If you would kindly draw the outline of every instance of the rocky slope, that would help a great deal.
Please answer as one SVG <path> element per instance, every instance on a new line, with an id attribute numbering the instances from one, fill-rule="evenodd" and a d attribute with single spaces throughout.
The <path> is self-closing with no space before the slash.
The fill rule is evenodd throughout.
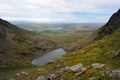
<path id="1" fill-rule="evenodd" d="M 34 58 L 46 53 L 56 48 L 57 48 L 57 44 L 54 42 L 48 39 L 44 38 L 44 37 L 33 33 L 19 28 L 8 22 L 4 20 L 0 19 L 0 66 L 9 66 L 22 65 L 20 66 L 24 65 L 28 65 L 28 64 L 30 65 L 32 59 L 34 59 Z"/>
<path id="2" fill-rule="evenodd" d="M 96 39 L 100 39 L 105 36 L 111 34 L 119 28 L 120 28 L 120 8 L 117 12 L 112 15 L 107 24 L 106 24 L 101 28 L 98 30 L 98 35 Z"/>
<path id="3" fill-rule="evenodd" d="M 88 36 L 77 42 L 76 41 L 76 45 L 70 50 L 74 51 L 78 49 L 80 49 L 85 46 L 92 43 L 93 42 L 103 38 L 104 37 L 110 34 L 111 34 L 119 28 L 120 28 L 120 8 L 117 12 L 112 15 L 107 23 L 103 26 Z"/>

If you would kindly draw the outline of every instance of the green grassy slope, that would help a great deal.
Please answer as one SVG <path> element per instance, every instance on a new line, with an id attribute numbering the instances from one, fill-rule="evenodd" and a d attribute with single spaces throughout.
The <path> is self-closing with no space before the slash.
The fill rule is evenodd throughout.
<path id="1" fill-rule="evenodd" d="M 41 67 L 36 68 L 26 71 L 29 75 L 25 76 L 27 75 L 22 75 L 14 77 L 18 80 L 27 80 L 31 79 L 32 80 L 36 80 L 37 77 L 41 75 L 47 75 L 53 73 L 57 70 L 66 66 L 71 66 L 76 64 L 81 63 L 85 66 L 88 66 L 92 64 L 93 63 L 100 63 L 105 64 L 105 67 L 99 69 L 93 70 L 95 69 L 90 69 L 83 74 L 81 75 L 76 75 L 75 73 L 71 72 L 65 72 L 61 74 L 64 74 L 60 76 L 56 79 L 59 80 L 61 79 L 61 77 L 65 79 L 63 80 L 75 80 L 79 78 L 81 78 L 81 80 L 87 80 L 89 78 L 94 77 L 94 79 L 92 80 L 109 80 L 109 76 L 108 78 L 107 75 L 104 74 L 107 69 L 120 69 L 120 52 L 116 57 L 115 55 L 120 49 L 120 29 L 116 30 L 113 34 L 107 36 L 101 40 L 98 41 L 80 50 L 70 53 L 68 53 L 68 54 L 64 56 L 59 59 L 57 59 L 55 63 L 47 64 Z M 61 65 L 59 67 L 56 65 Z M 59 64 L 61 64 L 62 61 L 62 65 Z M 103 74 L 105 75 L 102 75 Z"/>
<path id="2" fill-rule="evenodd" d="M 59 30 L 55 31 L 50 31 L 52 32 L 48 31 L 50 32 L 44 32 L 42 33 L 41 31 L 41 35 L 48 37 L 50 39 L 58 44 L 62 47 L 67 51 L 70 51 L 71 48 L 76 45 L 75 43 L 80 40 L 82 39 L 93 32 L 95 31 L 93 30 L 76 30 L 72 29 L 71 31 L 66 31 L 62 30 L 64 31 L 61 30 L 57 31 Z"/>

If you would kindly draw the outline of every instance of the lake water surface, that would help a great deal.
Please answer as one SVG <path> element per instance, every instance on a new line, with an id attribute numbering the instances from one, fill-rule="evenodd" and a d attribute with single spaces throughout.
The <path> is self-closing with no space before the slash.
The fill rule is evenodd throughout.
<path id="1" fill-rule="evenodd" d="M 64 49 L 60 48 L 61 49 L 57 49 L 50 52 L 44 55 L 33 60 L 31 64 L 32 64 L 36 66 L 41 66 L 49 62 L 53 59 L 58 58 L 65 54 L 66 54 L 66 50 L 65 52 Z"/>

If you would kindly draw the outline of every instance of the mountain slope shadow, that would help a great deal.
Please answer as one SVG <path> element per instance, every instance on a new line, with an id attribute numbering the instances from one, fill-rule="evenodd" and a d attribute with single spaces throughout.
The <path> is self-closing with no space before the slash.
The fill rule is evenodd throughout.
<path id="1" fill-rule="evenodd" d="M 4 20 L 0 19 L 0 66 L 15 65 L 30 65 L 31 61 L 36 57 L 41 56 L 41 55 L 46 53 L 52 50 L 57 48 L 58 47 L 56 43 L 44 37 L 28 31 L 21 29 L 10 23 Z"/>

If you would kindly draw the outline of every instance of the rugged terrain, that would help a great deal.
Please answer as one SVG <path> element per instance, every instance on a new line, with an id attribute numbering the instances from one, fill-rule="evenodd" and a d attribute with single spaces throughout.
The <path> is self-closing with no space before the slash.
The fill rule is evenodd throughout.
<path id="1" fill-rule="evenodd" d="M 112 78 L 114 80 L 118 80 L 120 72 L 119 74 L 120 64 L 119 66 L 120 60 L 119 62 L 120 54 L 120 24 L 119 26 L 120 20 L 119 22 L 120 17 L 117 16 L 117 20 L 116 18 L 114 19 L 113 17 L 116 17 L 115 14 L 120 15 L 119 11 L 113 15 L 110 19 L 110 20 L 106 25 L 99 29 L 95 32 L 92 35 L 95 33 L 96 33 L 94 39 L 92 40 L 96 39 L 97 41 L 83 48 L 73 52 L 67 54 L 59 59 L 54 59 L 56 60 L 52 63 L 49 63 L 41 67 L 36 68 L 29 70 L 25 70 L 26 74 L 19 73 L 19 75 L 16 74 L 16 75 L 15 79 L 22 80 L 20 79 L 27 80 L 31 79 L 34 80 L 48 80 L 46 79 L 55 80 L 92 80 L 108 80 Z M 111 21 L 112 20 L 117 24 L 114 24 L 110 23 Z M 114 27 L 114 30 L 111 30 L 111 25 L 113 29 Z M 115 74 L 111 73 L 114 72 Z M 103 31 L 103 33 L 100 32 Z M 107 33 L 106 31 L 107 28 Z M 97 37 L 96 35 L 97 33 Z M 111 24 L 108 24 L 109 23 Z M 101 38 L 103 39 L 100 39 Z"/>
<path id="2" fill-rule="evenodd" d="M 83 44 L 80 44 L 82 48 L 83 49 L 76 48 L 79 50 L 76 50 L 65 55 L 58 59 L 56 59 L 52 62 L 50 62 L 44 65 L 45 66 L 30 68 L 32 69 L 23 69 L 15 71 L 3 72 L 1 75 L 3 80 L 7 79 L 16 80 L 111 80 L 109 79 L 115 80 L 119 80 L 120 78 L 120 56 L 120 10 L 117 11 L 110 19 L 106 25 L 105 25 L 87 37 L 83 40 Z M 86 45 L 88 46 L 85 46 Z"/>

